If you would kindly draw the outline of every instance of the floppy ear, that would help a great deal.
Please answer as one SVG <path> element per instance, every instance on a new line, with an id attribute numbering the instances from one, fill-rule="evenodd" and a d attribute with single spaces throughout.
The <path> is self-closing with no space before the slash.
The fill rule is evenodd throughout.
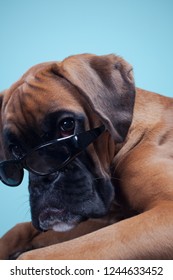
<path id="1" fill-rule="evenodd" d="M 112 54 L 111 55 L 99 56 L 86 54 L 68 57 L 58 65 L 58 73 L 61 75 L 78 88 L 94 111 L 100 116 L 103 122 L 114 138 L 118 142 L 124 141 L 131 123 L 132 119 L 135 96 L 135 88 L 132 71 L 132 67 L 126 61 L 119 57 Z"/>

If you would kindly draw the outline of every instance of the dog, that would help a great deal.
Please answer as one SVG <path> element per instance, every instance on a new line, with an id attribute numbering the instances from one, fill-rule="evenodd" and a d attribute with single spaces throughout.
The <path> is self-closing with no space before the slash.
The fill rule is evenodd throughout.
<path id="1" fill-rule="evenodd" d="M 29 170 L 29 188 L 32 223 L 18 224 L 0 239 L 0 259 L 7 259 L 11 258 L 26 259 L 173 259 L 173 225 L 172 221 L 173 211 L 173 174 L 172 170 L 173 154 L 173 99 L 135 87 L 132 66 L 122 58 L 113 54 L 100 56 L 89 54 L 82 54 L 69 57 L 60 62 L 50 62 L 37 65 L 28 70 L 20 79 L 1 95 L 1 149 L 3 160 L 0 164 L 1 180 L 8 185 L 21 184 L 23 168 Z M 10 173 L 11 179 L 6 176 L 6 172 Z"/>

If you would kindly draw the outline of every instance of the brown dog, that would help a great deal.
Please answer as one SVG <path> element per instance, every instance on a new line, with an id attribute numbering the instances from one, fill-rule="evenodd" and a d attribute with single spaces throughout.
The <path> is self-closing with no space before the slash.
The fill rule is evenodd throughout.
<path id="1" fill-rule="evenodd" d="M 21 255 L 18 259 L 173 259 L 173 227 L 172 223 L 173 199 L 173 174 L 172 169 L 173 151 L 172 147 L 173 139 L 173 99 L 135 88 L 131 66 L 122 59 L 114 55 L 100 56 L 85 54 L 70 57 L 61 62 L 47 63 L 38 65 L 32 68 L 2 96 L 1 125 L 2 134 L 1 140 L 4 159 L 15 159 L 16 175 L 24 167 L 29 170 L 29 183 L 30 201 L 33 227 L 30 223 L 19 224 L 0 239 L 1 259 L 13 257 L 27 250 L 32 250 Z M 54 139 L 62 139 L 63 143 L 66 137 L 77 137 L 81 132 L 85 139 L 86 131 L 102 126 L 106 128 L 95 141 L 88 145 L 66 165 L 47 175 L 41 176 L 36 174 L 34 170 L 48 168 L 52 165 L 56 158 L 60 157 L 60 164 L 65 153 L 61 145 L 57 157 L 44 144 Z M 45 155 L 45 151 L 52 155 L 51 159 Z M 40 234 L 40 230 L 47 231 Z M 60 233 L 54 231 L 66 231 Z"/>

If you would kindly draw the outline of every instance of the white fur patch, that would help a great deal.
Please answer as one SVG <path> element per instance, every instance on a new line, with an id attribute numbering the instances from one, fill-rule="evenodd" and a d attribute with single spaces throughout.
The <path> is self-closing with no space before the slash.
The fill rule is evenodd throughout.
<path id="1" fill-rule="evenodd" d="M 57 232 L 63 232 L 68 231 L 75 227 L 75 224 L 69 224 L 61 222 L 56 223 L 58 224 L 53 225 L 52 229 Z"/>

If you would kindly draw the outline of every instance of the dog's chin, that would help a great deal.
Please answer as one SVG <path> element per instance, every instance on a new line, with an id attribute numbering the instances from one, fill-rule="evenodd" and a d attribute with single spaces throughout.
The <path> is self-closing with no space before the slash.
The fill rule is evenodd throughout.
<path id="1" fill-rule="evenodd" d="M 52 207 L 44 209 L 40 214 L 39 213 L 38 220 L 35 222 L 33 221 L 34 226 L 40 230 L 43 231 L 52 230 L 58 232 L 63 232 L 68 231 L 72 229 L 78 225 L 82 220 L 85 220 L 79 215 L 75 215 L 65 211 L 66 210 L 61 210 L 54 208 L 50 208 Z"/>
<path id="2" fill-rule="evenodd" d="M 56 225 L 56 223 L 53 225 L 52 230 L 58 232 L 65 232 L 70 230 L 74 228 L 75 226 L 76 228 L 76 224 L 64 223 L 65 222 L 61 222 L 57 223 Z"/>
<path id="3" fill-rule="evenodd" d="M 74 223 L 68 222 L 62 222 L 58 221 L 54 220 L 56 221 L 45 221 L 45 223 L 44 224 L 40 224 L 39 226 L 39 230 L 43 231 L 52 230 L 58 232 L 65 232 L 70 230 L 74 228 L 78 225 L 79 222 L 72 222 Z"/>

